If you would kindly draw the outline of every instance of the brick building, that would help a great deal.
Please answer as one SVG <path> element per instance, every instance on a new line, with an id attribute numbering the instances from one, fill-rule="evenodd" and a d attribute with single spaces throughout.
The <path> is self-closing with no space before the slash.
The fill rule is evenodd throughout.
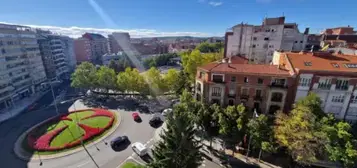
<path id="1" fill-rule="evenodd" d="M 280 52 L 276 51 L 273 56 L 272 65 L 267 65 L 247 64 L 243 61 L 237 61 L 237 57 L 226 58 L 219 62 L 215 62 L 199 67 L 197 72 L 196 81 L 195 95 L 198 100 L 202 100 L 208 103 L 217 103 L 223 106 L 243 103 L 250 109 L 254 108 L 263 113 L 274 114 L 275 111 L 280 109 L 287 111 L 291 109 L 294 102 L 306 96 L 310 92 L 314 92 L 322 99 L 322 107 L 325 112 L 334 114 L 338 118 L 353 122 L 357 120 L 357 92 L 356 88 L 357 80 L 357 57 L 350 55 L 343 55 L 326 52 Z"/>

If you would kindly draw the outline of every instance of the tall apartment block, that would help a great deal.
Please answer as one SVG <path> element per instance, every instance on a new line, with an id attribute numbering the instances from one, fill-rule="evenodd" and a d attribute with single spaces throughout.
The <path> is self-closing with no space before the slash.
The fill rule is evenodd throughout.
<path id="1" fill-rule="evenodd" d="M 63 53 L 64 53 L 67 66 L 69 71 L 74 71 L 75 68 L 77 63 L 76 58 L 76 56 L 74 50 L 74 39 L 71 38 L 67 36 L 60 36 L 60 38 L 62 42 Z"/>
<path id="2" fill-rule="evenodd" d="M 82 35 L 82 38 L 89 40 L 91 55 L 90 54 L 91 58 L 90 57 L 91 62 L 97 64 L 101 64 L 102 58 L 103 55 L 107 53 L 108 53 L 108 42 L 107 38 L 106 38 L 100 34 L 90 33 L 86 33 Z"/>
<path id="3" fill-rule="evenodd" d="M 130 43 L 130 37 L 129 33 L 125 32 L 115 32 L 109 35 L 108 36 L 109 48 L 109 52 L 112 53 L 118 53 L 120 51 L 124 51 L 123 48 L 123 43 L 131 44 Z"/>
<path id="4" fill-rule="evenodd" d="M 52 34 L 51 33 L 47 31 L 37 30 L 38 42 L 39 45 L 46 72 L 47 78 L 52 80 L 53 79 L 64 79 L 68 78 L 68 66 L 66 60 L 63 49 L 62 41 L 60 36 Z"/>
<path id="5" fill-rule="evenodd" d="M 262 64 L 270 63 L 272 60 L 273 54 L 275 50 L 294 51 L 300 51 L 305 49 L 305 45 L 307 40 L 308 32 L 307 28 L 304 33 L 300 33 L 298 27 L 296 23 L 285 23 L 285 17 L 279 17 L 277 18 L 265 18 L 262 24 L 260 25 L 239 24 L 231 28 L 233 30 L 226 32 L 225 39 L 225 56 L 227 57 L 240 55 L 246 58 L 251 62 Z"/>
<path id="6" fill-rule="evenodd" d="M 74 50 L 76 58 L 76 60 L 78 63 L 85 62 L 93 62 L 90 60 L 94 57 L 92 57 L 91 47 L 89 39 L 85 38 L 79 38 L 74 40 Z"/>
<path id="7" fill-rule="evenodd" d="M 0 95 L 0 109 L 5 109 L 14 106 L 16 101 L 20 100 L 42 90 L 44 86 L 40 84 L 46 80 L 46 75 L 36 37 L 36 32 L 29 27 L 13 25 L 0 24 Z"/>

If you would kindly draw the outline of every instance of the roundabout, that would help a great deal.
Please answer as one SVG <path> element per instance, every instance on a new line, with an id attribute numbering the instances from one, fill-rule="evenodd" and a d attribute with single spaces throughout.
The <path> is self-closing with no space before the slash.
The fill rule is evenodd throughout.
<path id="1" fill-rule="evenodd" d="M 43 155 L 41 159 L 51 159 L 64 156 L 82 150 L 80 147 L 82 143 L 85 145 L 90 144 L 88 145 L 94 144 L 107 136 L 117 128 L 119 124 L 117 121 L 117 117 L 115 113 L 104 109 L 95 108 L 93 109 L 85 109 L 74 111 L 54 117 L 34 126 L 22 134 L 17 141 L 14 151 L 21 158 L 27 160 L 27 159 L 36 160 L 36 155 L 40 158 L 39 155 Z M 27 157 L 26 153 L 37 153 L 35 155 L 31 155 L 31 158 Z"/>

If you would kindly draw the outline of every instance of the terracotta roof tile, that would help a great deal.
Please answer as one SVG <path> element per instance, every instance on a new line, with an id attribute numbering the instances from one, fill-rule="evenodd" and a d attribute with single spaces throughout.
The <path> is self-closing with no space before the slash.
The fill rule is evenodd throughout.
<path id="1" fill-rule="evenodd" d="M 199 69 L 216 73 L 231 73 L 238 74 L 242 73 L 249 74 L 261 75 L 282 76 L 290 76 L 289 71 L 280 68 L 279 69 L 277 65 L 270 65 L 250 64 L 235 64 L 221 63 L 213 62 L 215 63 L 210 63 L 203 66 L 199 67 Z"/>
<path id="2" fill-rule="evenodd" d="M 294 68 L 299 70 L 314 71 L 320 71 L 341 72 L 357 72 L 357 56 L 353 55 L 348 55 L 332 54 L 327 52 L 307 53 L 297 53 L 287 52 L 285 53 L 280 53 L 283 54 L 281 55 L 286 54 Z"/>

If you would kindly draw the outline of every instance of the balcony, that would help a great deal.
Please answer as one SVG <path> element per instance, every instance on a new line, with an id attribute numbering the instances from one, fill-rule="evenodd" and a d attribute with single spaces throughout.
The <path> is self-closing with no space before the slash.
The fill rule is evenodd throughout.
<path id="1" fill-rule="evenodd" d="M 221 93 L 212 93 L 211 96 L 220 97 L 221 95 Z"/>
<path id="2" fill-rule="evenodd" d="M 228 95 L 229 98 L 235 98 L 236 96 L 235 92 L 234 94 L 230 93 Z"/>
<path id="3" fill-rule="evenodd" d="M 283 88 L 284 88 L 284 89 L 288 87 L 285 85 L 285 81 L 284 83 L 278 82 L 272 82 L 270 86 L 270 87 Z"/>
<path id="4" fill-rule="evenodd" d="M 316 88 L 323 90 L 330 90 L 331 86 L 331 84 L 325 83 L 318 83 L 318 87 Z"/>
<path id="5" fill-rule="evenodd" d="M 338 86 L 336 85 L 335 89 L 338 90 L 339 90 L 343 91 L 348 90 L 349 86 L 347 85 L 342 85 Z"/>
<path id="6" fill-rule="evenodd" d="M 254 100 L 257 101 L 262 101 L 263 98 L 261 97 L 263 96 L 257 95 L 255 97 L 254 95 Z"/>
<path id="7" fill-rule="evenodd" d="M 223 79 L 213 79 L 212 82 L 217 83 L 224 83 Z"/>
<path id="8" fill-rule="evenodd" d="M 240 96 L 240 99 L 244 99 L 248 100 L 249 99 L 249 95 L 243 94 Z"/>
<path id="9" fill-rule="evenodd" d="M 279 96 L 275 97 L 272 97 L 271 100 L 273 102 L 282 102 L 282 97 L 277 97 Z"/>

